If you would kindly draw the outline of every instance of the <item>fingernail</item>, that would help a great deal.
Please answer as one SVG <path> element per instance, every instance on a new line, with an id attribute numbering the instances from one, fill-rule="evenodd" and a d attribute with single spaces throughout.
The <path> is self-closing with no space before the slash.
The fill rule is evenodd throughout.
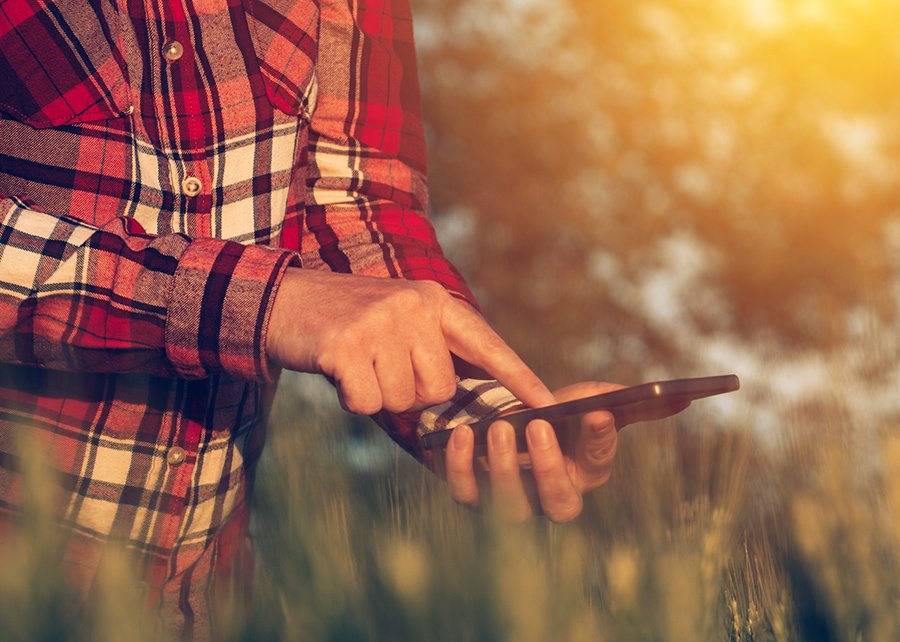
<path id="1" fill-rule="evenodd" d="M 534 446 L 542 450 L 546 450 L 552 447 L 551 425 L 543 421 L 535 421 L 528 425 L 531 440 Z"/>
<path id="2" fill-rule="evenodd" d="M 511 425 L 505 422 L 497 422 L 490 427 L 491 442 L 495 449 L 503 451 L 507 451 L 513 449 L 515 444 L 515 436 L 514 431 Z"/>
<path id="3" fill-rule="evenodd" d="M 451 445 L 454 450 L 460 451 L 468 449 L 470 447 L 473 440 L 473 434 L 471 428 L 466 425 L 460 425 L 454 429 L 451 439 Z"/>

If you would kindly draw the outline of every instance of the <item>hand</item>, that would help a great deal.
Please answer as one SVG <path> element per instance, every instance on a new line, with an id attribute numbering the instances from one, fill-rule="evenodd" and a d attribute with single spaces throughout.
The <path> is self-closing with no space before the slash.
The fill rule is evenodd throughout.
<path id="1" fill-rule="evenodd" d="M 610 476 L 617 445 L 617 430 L 612 415 L 606 411 L 596 411 L 571 419 L 579 424 L 561 433 L 567 436 L 561 446 L 550 424 L 543 420 L 533 420 L 526 428 L 527 454 L 517 454 L 514 431 L 511 425 L 499 419 L 489 427 L 487 442 L 487 489 L 480 485 L 474 449 L 474 434 L 468 426 L 457 426 L 446 448 L 445 463 L 446 476 L 451 496 L 463 505 L 478 506 L 485 490 L 489 490 L 492 505 L 502 518 L 516 522 L 525 521 L 539 511 L 555 522 L 570 521 L 579 515 L 583 506 L 583 495 L 605 483 Z M 595 382 L 587 382 L 566 387 L 556 392 L 556 401 L 565 401 L 611 391 L 623 387 L 614 384 Z M 539 508 L 528 498 L 531 485 L 536 491 Z M 531 465 L 530 475 L 523 476 L 522 468 Z"/>
<path id="2" fill-rule="evenodd" d="M 554 397 L 539 379 L 471 307 L 449 295 L 438 283 L 427 281 L 408 281 L 288 268 L 274 302 L 267 333 L 266 352 L 272 361 L 287 369 L 325 374 L 335 383 L 342 406 L 350 412 L 371 415 L 383 409 L 393 412 L 420 409 L 450 400 L 456 389 L 456 375 L 450 353 L 488 372 L 525 403 L 534 407 L 554 403 Z"/>

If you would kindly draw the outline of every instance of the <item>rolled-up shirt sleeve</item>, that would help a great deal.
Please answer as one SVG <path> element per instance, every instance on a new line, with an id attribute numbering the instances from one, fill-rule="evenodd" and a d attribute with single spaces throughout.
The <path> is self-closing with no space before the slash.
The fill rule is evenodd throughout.
<path id="1" fill-rule="evenodd" d="M 60 370 L 94 372 L 139 372 L 192 378 L 224 373 L 245 380 L 270 380 L 274 377 L 265 352 L 265 331 L 274 295 L 286 267 L 299 262 L 294 252 L 218 239 L 192 239 L 182 234 L 148 235 L 134 219 L 119 217 L 99 228 L 73 218 L 39 211 L 20 199 L 0 197 L 0 361 Z"/>

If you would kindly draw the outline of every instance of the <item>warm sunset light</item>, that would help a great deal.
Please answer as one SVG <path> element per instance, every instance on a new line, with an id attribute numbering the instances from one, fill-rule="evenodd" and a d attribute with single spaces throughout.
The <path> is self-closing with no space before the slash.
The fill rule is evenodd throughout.
<path id="1" fill-rule="evenodd" d="M 546 318 L 542 344 L 595 347 L 597 372 L 644 360 L 694 359 L 697 341 L 725 337 L 740 343 L 817 350 L 855 337 L 862 319 L 870 332 L 889 327 L 896 311 L 897 190 L 900 171 L 892 159 L 900 146 L 896 79 L 900 73 L 900 53 L 893 27 L 900 15 L 900 5 L 887 1 L 781 2 L 671 1 L 643 2 L 571 0 L 548 7 L 534 2 L 422 2 L 416 5 L 421 22 L 426 110 L 431 136 L 433 205 L 450 230 L 465 235 L 459 254 L 485 290 L 488 305 L 514 333 L 522 315 Z M 490 21 L 473 22 L 471 16 L 484 5 L 498 12 Z M 523 329 L 520 346 L 531 341 Z"/>
<path id="2" fill-rule="evenodd" d="M 97 0 L 92 2 L 0 0 L 0 640 L 463 642 L 896 642 L 900 630 L 900 0 L 408 0 L 377 0 Z"/>

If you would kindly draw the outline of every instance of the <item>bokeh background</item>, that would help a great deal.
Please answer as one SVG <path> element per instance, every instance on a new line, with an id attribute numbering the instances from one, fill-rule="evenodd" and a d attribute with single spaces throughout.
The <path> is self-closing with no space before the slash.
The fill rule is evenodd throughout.
<path id="1" fill-rule="evenodd" d="M 897 379 L 895 335 L 900 238 L 898 212 L 898 78 L 900 55 L 895 30 L 900 4 L 889 0 L 648 0 L 566 0 L 550 3 L 527 0 L 414 0 L 431 157 L 432 212 L 448 250 L 478 290 L 489 317 L 542 374 L 557 385 L 585 377 L 626 381 L 720 371 L 741 373 L 755 412 L 816 399 L 835 377 L 866 382 L 852 396 L 865 396 L 864 406 L 895 413 Z M 878 341 L 877 352 L 854 360 L 853 346 Z"/>
<path id="2" fill-rule="evenodd" d="M 745 384 L 740 393 L 697 403 L 676 418 L 623 430 L 612 480 L 586 498 L 583 517 L 562 527 L 540 520 L 512 527 L 453 505 L 440 481 L 397 449 L 369 420 L 342 414 L 328 385 L 313 376 L 287 375 L 281 384 L 255 494 L 256 596 L 250 612 L 223 604 L 219 640 L 525 640 L 890 641 L 900 639 L 900 422 L 897 324 L 900 278 L 900 91 L 899 1 L 882 0 L 413 0 L 431 170 L 431 214 L 447 252 L 473 285 L 488 318 L 550 385 L 559 386 L 585 378 L 623 382 L 735 372 Z M 50 493 L 39 475 L 32 478 L 35 511 L 26 542 L 0 551 L 0 638 L 12 640 L 157 640 L 160 628 L 140 607 L 125 559 L 111 555 L 90 605 L 68 593 L 57 571 L 62 542 L 47 520 Z"/>
<path id="3" fill-rule="evenodd" d="M 587 498 L 582 519 L 563 527 L 540 521 L 511 528 L 453 506 L 440 482 L 400 455 L 370 424 L 333 413 L 329 392 L 300 377 L 282 389 L 281 409 L 311 404 L 326 429 L 276 427 L 259 492 L 261 559 L 286 613 L 296 609 L 323 639 L 572 640 L 900 640 L 900 419 L 897 323 L 900 276 L 900 108 L 900 48 L 896 35 L 900 4 L 891 0 L 557 0 L 413 0 L 431 170 L 431 216 L 447 252 L 473 285 L 488 318 L 551 386 L 595 378 L 631 384 L 663 378 L 736 372 L 744 383 L 741 393 L 701 402 L 673 420 L 630 427 L 622 433 L 613 480 Z M 284 565 L 283 552 L 307 541 L 306 565 Z M 299 497 L 308 502 L 286 522 L 272 517 Z M 291 618 L 271 617 L 278 635 L 291 637 Z M 291 465 L 300 451 L 317 462 L 301 473 Z M 329 473 L 343 481 L 319 488 Z"/>

